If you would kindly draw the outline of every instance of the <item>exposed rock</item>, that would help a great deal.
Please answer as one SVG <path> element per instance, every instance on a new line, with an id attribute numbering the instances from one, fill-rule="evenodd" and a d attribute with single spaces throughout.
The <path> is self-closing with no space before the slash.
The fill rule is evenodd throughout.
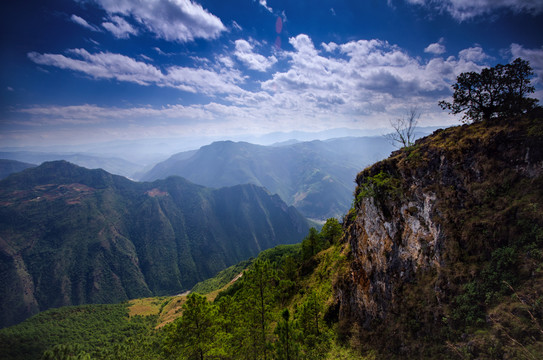
<path id="1" fill-rule="evenodd" d="M 526 197 L 532 202 L 540 201 L 542 190 L 539 186 L 543 173 L 543 133 L 542 120 L 524 119 L 516 123 L 496 122 L 491 124 L 481 123 L 440 130 L 428 137 L 418 141 L 414 146 L 397 151 L 388 158 L 364 170 L 358 175 L 355 206 L 344 220 L 345 241 L 350 245 L 352 260 L 349 272 L 337 281 L 335 288 L 340 321 L 369 330 L 376 324 L 399 317 L 407 289 L 415 293 L 423 288 L 431 290 L 424 300 L 433 303 L 433 321 L 441 327 L 441 317 L 450 310 L 452 298 L 460 293 L 464 283 L 475 278 L 480 272 L 484 261 L 488 261 L 493 250 L 515 242 L 515 231 L 506 223 L 513 213 L 520 225 Z M 527 221 L 542 226 L 542 215 L 529 213 Z M 422 285 L 421 279 L 428 282 Z"/>

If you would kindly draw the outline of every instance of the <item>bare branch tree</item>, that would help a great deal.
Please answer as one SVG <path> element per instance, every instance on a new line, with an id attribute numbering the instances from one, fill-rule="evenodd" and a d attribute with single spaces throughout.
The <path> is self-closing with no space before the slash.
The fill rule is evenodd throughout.
<path id="1" fill-rule="evenodd" d="M 385 135 L 385 138 L 393 145 L 399 148 L 407 147 L 413 145 L 415 140 L 415 129 L 418 123 L 421 113 L 417 107 L 411 107 L 405 116 L 391 121 L 390 124 L 395 131 L 392 133 Z"/>

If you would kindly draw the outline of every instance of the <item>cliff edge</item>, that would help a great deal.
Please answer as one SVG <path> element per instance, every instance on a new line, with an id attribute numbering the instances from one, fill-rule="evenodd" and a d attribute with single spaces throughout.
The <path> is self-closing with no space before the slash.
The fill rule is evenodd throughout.
<path id="1" fill-rule="evenodd" d="M 527 116 L 520 119 L 506 119 L 482 122 L 440 130 L 408 147 L 395 152 L 387 159 L 377 163 L 357 174 L 354 206 L 344 220 L 345 242 L 350 248 L 351 267 L 335 284 L 335 295 L 341 332 L 364 351 L 372 348 L 390 357 L 430 357 L 442 352 L 445 344 L 450 357 L 510 358 L 527 351 L 541 351 L 543 331 L 541 325 L 543 310 L 539 302 L 543 296 L 543 246 L 543 116 Z"/>

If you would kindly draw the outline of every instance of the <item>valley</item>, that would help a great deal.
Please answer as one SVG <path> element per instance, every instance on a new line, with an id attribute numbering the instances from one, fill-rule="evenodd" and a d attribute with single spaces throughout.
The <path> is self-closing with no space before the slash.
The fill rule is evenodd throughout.
<path id="1" fill-rule="evenodd" d="M 215 274 L 226 267 L 258 254 L 262 250 L 278 245 L 299 242 L 310 227 L 307 220 L 293 208 L 285 204 L 279 197 L 253 185 L 240 185 L 215 189 L 205 188 L 178 177 L 174 177 L 149 183 L 137 183 L 101 170 L 88 170 L 63 161 L 45 163 L 40 166 L 15 174 L 0 182 L 0 252 L 2 268 L 2 314 L 0 318 L 2 326 L 11 325 L 47 308 L 88 303 L 111 303 L 144 296 L 174 294 L 190 289 L 194 284 Z"/>
<path id="2" fill-rule="evenodd" d="M 0 345 L 11 360 L 48 350 L 55 354 L 67 350 L 94 358 L 157 358 L 188 357 L 204 348 L 207 353 L 221 353 L 224 358 L 242 358 L 256 352 L 262 358 L 287 352 L 299 358 L 322 359 L 434 358 L 455 359 L 462 355 L 479 358 L 535 358 L 543 352 L 541 328 L 543 310 L 538 301 L 543 295 L 543 277 L 540 272 L 543 219 L 538 208 L 543 202 L 543 125 L 541 117 L 526 117 L 511 124 L 504 119 L 439 130 L 358 173 L 354 204 L 341 222 L 329 218 L 320 230 L 310 229 L 298 244 L 277 246 L 259 253 L 255 258 L 241 262 L 194 286 L 188 295 L 143 297 L 114 305 L 88 305 L 47 310 L 19 324 L 0 331 Z M 102 188 L 99 180 L 91 184 L 79 178 L 80 187 L 57 187 L 45 178 L 42 185 L 27 179 L 27 193 L 16 192 L 30 204 L 37 194 L 51 193 L 48 201 L 62 201 L 58 194 L 64 191 L 69 201 L 78 196 L 85 203 L 83 193 Z M 137 184 L 99 172 L 90 177 L 109 183 L 119 181 L 136 186 L 138 195 L 154 201 L 176 196 L 171 187 L 179 187 L 180 177 Z M 196 319 L 207 320 L 198 338 L 186 332 Z M 71 324 L 74 337 L 63 335 L 51 317 Z M 88 176 L 87 170 L 65 164 L 62 178 L 73 172 Z M 27 348 L 24 340 L 37 336 L 43 340 L 37 348 Z M 105 318 L 112 322 L 101 330 L 92 326 Z M 202 191 L 232 191 L 237 187 L 212 190 L 196 187 Z"/>

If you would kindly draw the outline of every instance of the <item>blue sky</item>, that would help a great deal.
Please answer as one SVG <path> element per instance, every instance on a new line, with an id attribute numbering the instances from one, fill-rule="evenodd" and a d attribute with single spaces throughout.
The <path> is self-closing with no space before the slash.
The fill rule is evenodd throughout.
<path id="1" fill-rule="evenodd" d="M 458 120 L 440 109 L 436 103 L 451 96 L 451 86 L 460 72 L 475 71 L 520 57 L 530 61 L 535 73 L 536 98 L 543 99 L 543 0 L 360 0 L 356 1 L 322 0 L 303 1 L 241 0 L 51 0 L 47 1 L 4 1 L 1 6 L 0 146 L 69 145 L 104 141 L 152 138 L 214 137 L 233 138 L 240 135 L 295 131 L 315 132 L 337 128 L 368 130 L 386 128 L 391 120 L 402 116 L 414 105 L 421 111 L 420 125 L 429 126 L 458 124 Z"/>

